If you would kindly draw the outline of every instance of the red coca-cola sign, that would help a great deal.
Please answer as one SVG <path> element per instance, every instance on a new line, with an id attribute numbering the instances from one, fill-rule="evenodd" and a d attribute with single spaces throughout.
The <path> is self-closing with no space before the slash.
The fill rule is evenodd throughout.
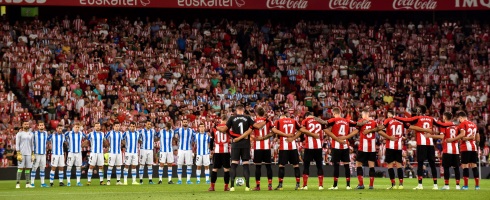
<path id="1" fill-rule="evenodd" d="M 267 8 L 272 9 L 307 9 L 308 7 L 308 0 L 267 0 L 266 5 Z"/>
<path id="2" fill-rule="evenodd" d="M 37 6 L 85 7 L 107 7 L 111 8 L 115 7 L 134 8 L 182 8 L 205 9 L 219 9 L 242 10 L 309 10 L 328 11 L 333 10 L 356 11 L 398 11 L 402 10 L 409 11 L 424 11 L 428 10 L 435 11 L 462 11 L 481 10 L 490 11 L 490 0 L 0 0 L 0 5 Z"/>
<path id="3" fill-rule="evenodd" d="M 371 9 L 372 2 L 371 1 L 371 0 L 330 0 L 329 5 L 328 5 L 330 9 L 334 9 L 355 10 L 367 10 Z"/>
<path id="4" fill-rule="evenodd" d="M 393 0 L 393 9 L 397 10 L 401 9 L 412 10 L 434 10 L 436 9 L 438 4 L 437 0 Z"/>

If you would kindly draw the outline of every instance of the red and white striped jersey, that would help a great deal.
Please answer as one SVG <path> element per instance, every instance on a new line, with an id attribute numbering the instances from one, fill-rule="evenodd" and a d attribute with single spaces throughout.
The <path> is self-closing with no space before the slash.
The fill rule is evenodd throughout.
<path id="1" fill-rule="evenodd" d="M 320 136 L 319 138 L 315 138 L 311 136 L 307 135 L 304 135 L 305 139 L 303 144 L 305 149 L 322 149 L 323 139 L 324 133 L 321 124 L 312 117 L 311 117 L 304 119 L 301 124 L 301 125 L 307 129 L 312 133 L 318 134 Z"/>
<path id="2" fill-rule="evenodd" d="M 386 148 L 389 149 L 398 150 L 402 150 L 403 148 L 402 138 L 405 133 L 405 128 L 403 124 L 399 121 L 393 118 L 387 118 L 383 123 L 383 124 L 386 129 L 386 134 L 389 136 L 393 136 L 398 140 L 392 141 L 386 138 Z"/>
<path id="3" fill-rule="evenodd" d="M 230 138 L 228 134 L 226 133 L 221 132 L 216 129 L 213 129 L 214 135 L 214 144 L 215 144 L 214 148 L 214 152 L 217 153 L 230 153 L 229 149 L 230 143 Z M 226 126 L 226 124 L 220 124 L 216 127 Z"/>
<path id="4" fill-rule="evenodd" d="M 271 128 L 272 124 L 270 121 L 263 117 L 258 117 L 255 119 L 255 123 L 261 123 L 265 121 L 266 121 L 266 125 L 261 128 L 262 129 L 254 129 L 254 136 L 257 137 L 264 137 L 270 133 Z M 271 141 L 269 137 L 268 139 L 259 141 L 255 141 L 254 149 L 257 150 L 270 150 L 271 148 Z"/>
<path id="5" fill-rule="evenodd" d="M 395 119 L 399 120 L 406 123 L 410 123 L 416 126 L 426 129 L 432 129 L 434 124 L 440 127 L 446 127 L 452 125 L 452 122 L 451 124 L 447 123 L 443 123 L 436 121 L 433 117 L 427 116 L 414 116 L 416 117 L 406 118 L 395 117 Z M 416 135 L 417 145 L 434 145 L 432 138 L 427 138 L 424 136 L 426 132 L 418 132 L 417 130 Z"/>
<path id="6" fill-rule="evenodd" d="M 446 139 L 454 138 L 458 135 L 456 126 L 450 126 L 448 127 L 443 127 L 439 128 L 440 133 L 443 135 L 444 135 L 443 144 L 443 153 L 448 154 L 459 154 L 459 148 L 458 141 L 456 141 L 449 143 L 446 142 Z"/>
<path id="7" fill-rule="evenodd" d="M 476 137 L 477 131 L 477 126 L 472 122 L 468 120 L 466 120 L 459 124 L 458 128 L 457 126 L 457 131 L 464 130 L 465 132 L 465 137 Z M 461 151 L 477 151 L 476 141 L 474 140 L 468 140 L 466 141 L 462 141 L 461 144 Z"/>
<path id="8" fill-rule="evenodd" d="M 350 125 L 354 126 L 357 124 L 353 121 L 342 118 L 332 118 L 327 121 L 328 123 L 328 127 L 332 126 L 332 133 L 337 137 L 345 136 L 349 134 L 350 130 Z M 348 144 L 341 144 L 335 140 L 331 138 L 331 144 L 332 148 L 337 149 L 348 149 Z"/>
<path id="9" fill-rule="evenodd" d="M 374 120 L 371 119 L 371 120 L 360 128 L 360 136 L 358 150 L 364 152 L 376 152 L 376 133 L 363 134 L 363 131 L 366 130 L 374 128 L 378 125 L 377 124 Z M 358 121 L 363 123 L 364 119 L 362 119 Z"/>
<path id="10" fill-rule="evenodd" d="M 299 125 L 294 119 L 288 118 L 283 118 L 278 120 L 274 123 L 274 127 L 285 134 L 292 135 L 296 134 L 296 130 L 299 130 L 300 126 Z M 297 148 L 296 142 L 288 142 L 286 137 L 279 136 L 279 150 L 296 150 Z"/>

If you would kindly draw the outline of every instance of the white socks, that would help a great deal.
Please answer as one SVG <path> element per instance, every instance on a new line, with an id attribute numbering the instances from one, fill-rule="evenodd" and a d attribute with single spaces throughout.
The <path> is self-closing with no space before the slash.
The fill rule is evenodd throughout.
<path id="1" fill-rule="evenodd" d="M 168 167 L 167 170 L 168 168 L 168 181 L 170 182 L 172 179 L 172 167 Z"/>

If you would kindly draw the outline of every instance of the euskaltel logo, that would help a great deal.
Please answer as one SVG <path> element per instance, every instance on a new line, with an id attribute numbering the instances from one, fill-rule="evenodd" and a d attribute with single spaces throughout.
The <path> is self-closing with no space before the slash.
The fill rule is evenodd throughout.
<path id="1" fill-rule="evenodd" d="M 241 6 L 245 5 L 246 1 L 245 3 L 245 0 L 235 0 L 236 4 L 238 7 L 243 7 Z"/>
<path id="2" fill-rule="evenodd" d="M 141 0 L 141 4 L 144 6 L 146 6 L 150 4 L 151 3 L 150 0 Z"/>

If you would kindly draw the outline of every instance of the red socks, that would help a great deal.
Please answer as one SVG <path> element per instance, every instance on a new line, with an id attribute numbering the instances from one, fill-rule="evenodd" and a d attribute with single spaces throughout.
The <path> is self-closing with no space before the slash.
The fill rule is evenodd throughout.
<path id="1" fill-rule="evenodd" d="M 364 185 L 363 182 L 363 176 L 357 176 L 358 178 L 359 185 Z"/>
<path id="2" fill-rule="evenodd" d="M 308 175 L 304 174 L 303 177 L 303 187 L 306 186 L 307 186 L 308 179 Z"/>

